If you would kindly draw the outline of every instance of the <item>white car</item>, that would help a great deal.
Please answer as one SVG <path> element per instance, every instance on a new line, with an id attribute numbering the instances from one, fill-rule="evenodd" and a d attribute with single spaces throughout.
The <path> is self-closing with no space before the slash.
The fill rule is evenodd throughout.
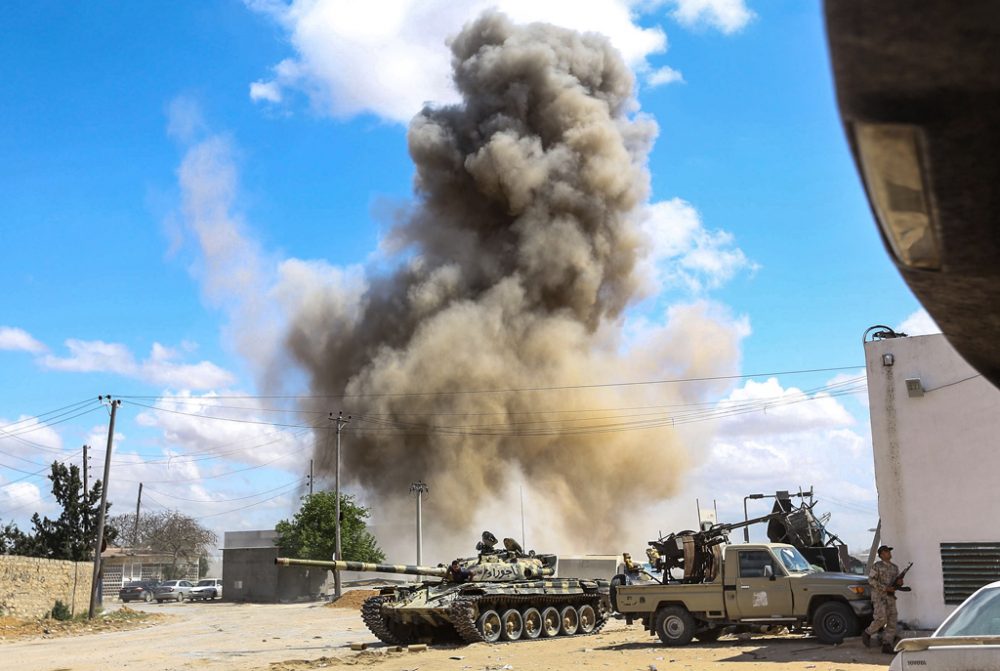
<path id="1" fill-rule="evenodd" d="M 200 579 L 197 584 L 192 589 L 189 594 L 189 598 L 193 600 L 197 599 L 208 600 L 222 597 L 222 588 L 223 580 L 214 578 Z"/>
<path id="2" fill-rule="evenodd" d="M 975 671 L 1000 668 L 1000 581 L 986 585 L 967 598 L 941 625 L 930 637 L 902 639 L 896 646 L 897 655 L 890 664 L 890 671 L 930 670 L 939 671 Z"/>

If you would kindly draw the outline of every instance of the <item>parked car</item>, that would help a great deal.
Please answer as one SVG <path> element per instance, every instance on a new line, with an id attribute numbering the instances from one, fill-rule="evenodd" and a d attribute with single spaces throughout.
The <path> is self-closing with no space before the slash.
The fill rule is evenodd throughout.
<path id="1" fill-rule="evenodd" d="M 132 581 L 123 586 L 119 592 L 119 597 L 121 601 L 127 603 L 134 600 L 140 600 L 146 602 L 153 601 L 155 588 L 159 585 L 159 581 L 155 580 L 139 580 L 137 581 Z"/>
<path id="2" fill-rule="evenodd" d="M 206 578 L 198 581 L 188 596 L 193 600 L 197 599 L 208 600 L 222 597 L 222 580 L 217 578 Z"/>
<path id="3" fill-rule="evenodd" d="M 912 668 L 935 669 L 950 671 L 978 671 L 982 669 L 995 669 L 1000 656 L 1000 580 L 982 587 L 965 600 L 941 625 L 930 637 L 902 639 L 896 646 L 897 655 L 890 664 L 890 671 L 901 671 Z"/>
<path id="4" fill-rule="evenodd" d="M 170 580 L 161 583 L 155 590 L 154 597 L 158 603 L 167 600 L 174 600 L 181 602 L 188 598 L 191 590 L 193 587 L 192 583 L 186 580 Z"/>

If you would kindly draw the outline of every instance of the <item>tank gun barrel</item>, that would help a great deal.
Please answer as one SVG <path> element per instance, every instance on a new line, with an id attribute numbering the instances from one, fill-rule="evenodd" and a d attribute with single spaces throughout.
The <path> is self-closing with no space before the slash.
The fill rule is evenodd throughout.
<path id="1" fill-rule="evenodd" d="M 383 564 L 349 561 L 337 561 L 302 559 L 279 557 L 275 559 L 275 564 L 282 566 L 307 566 L 325 568 L 332 570 L 367 572 L 374 572 L 445 577 L 447 571 L 447 567 L 437 567 L 410 565 Z"/>

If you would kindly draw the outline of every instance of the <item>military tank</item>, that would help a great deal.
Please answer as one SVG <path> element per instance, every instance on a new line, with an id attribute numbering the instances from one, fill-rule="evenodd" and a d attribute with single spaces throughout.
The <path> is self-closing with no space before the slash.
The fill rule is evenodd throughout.
<path id="1" fill-rule="evenodd" d="M 445 642 L 459 640 L 469 643 L 507 641 L 545 637 L 594 634 L 605 625 L 610 615 L 609 580 L 554 577 L 556 555 L 525 553 L 514 539 L 504 538 L 504 549 L 495 549 L 496 538 L 484 531 L 483 539 L 477 546 L 478 556 L 454 561 L 449 565 L 428 566 L 379 564 L 345 561 L 326 561 L 277 558 L 276 564 L 325 567 L 334 570 L 389 573 L 422 576 L 424 580 L 381 588 L 380 593 L 367 599 L 361 609 L 362 618 L 373 634 L 388 645 L 406 645 L 417 642 Z"/>

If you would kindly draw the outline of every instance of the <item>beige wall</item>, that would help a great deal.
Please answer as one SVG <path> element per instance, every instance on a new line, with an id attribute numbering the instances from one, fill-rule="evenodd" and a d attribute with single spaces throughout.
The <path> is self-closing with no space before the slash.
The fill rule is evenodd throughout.
<path id="1" fill-rule="evenodd" d="M 46 615 L 52 608 L 57 599 L 63 601 L 74 614 L 88 611 L 92 578 L 93 564 L 88 562 L 75 562 L 6 555 L 0 555 L 0 614 L 21 617 L 38 617 Z"/>
<path id="2" fill-rule="evenodd" d="M 915 562 L 906 582 L 915 590 L 897 598 L 899 618 L 918 628 L 936 628 L 955 607 L 944 603 L 940 544 L 956 542 L 999 542 L 1000 534 L 997 512 L 1000 508 L 1000 488 L 997 484 L 1000 468 L 1000 392 L 973 370 L 940 334 L 869 342 L 865 344 L 875 468 L 883 543 L 894 547 L 894 562 L 902 567 Z M 919 378 L 923 396 L 910 397 L 905 380 Z M 892 354 L 892 365 L 886 365 L 886 354 Z"/>

